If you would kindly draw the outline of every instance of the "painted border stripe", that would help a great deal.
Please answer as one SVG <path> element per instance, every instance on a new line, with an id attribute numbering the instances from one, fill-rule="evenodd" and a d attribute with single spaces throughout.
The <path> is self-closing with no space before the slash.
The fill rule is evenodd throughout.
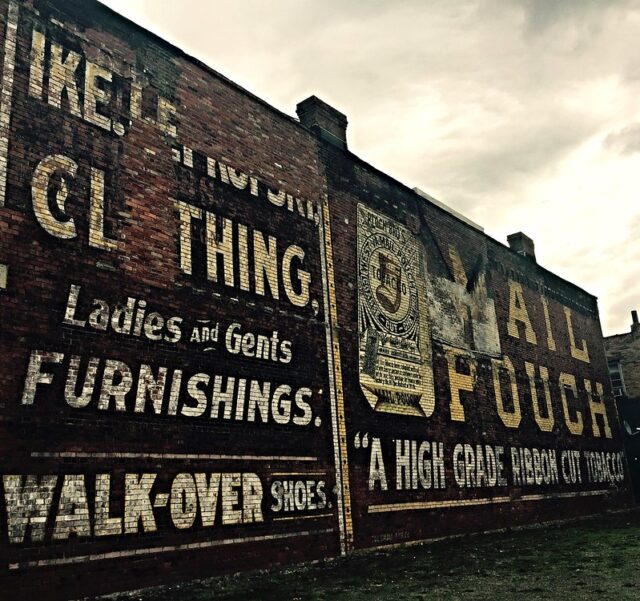
<path id="1" fill-rule="evenodd" d="M 333 532 L 332 528 L 324 529 L 303 531 L 287 533 L 210 541 L 167 546 L 161 546 L 101 553 L 21 562 L 8 564 L 9 570 L 16 570 L 28 568 L 75 564 L 101 560 L 118 559 L 125 557 L 149 555 L 162 553 L 204 549 L 238 544 L 269 541 L 324 534 Z"/>
<path id="2" fill-rule="evenodd" d="M 401 511 L 414 510 L 422 510 L 440 508 L 448 508 L 506 503 L 511 501 L 510 497 L 496 497 L 494 498 L 473 499 L 426 502 L 417 502 L 386 504 L 372 505 L 368 507 L 368 513 L 377 513 Z"/>
<path id="3" fill-rule="evenodd" d="M 612 494 L 614 491 L 610 489 L 604 489 L 602 490 L 582 491 L 562 493 L 534 494 L 528 495 L 524 495 L 518 500 L 523 501 L 533 501 L 555 499 L 566 498 L 585 497 Z"/>
<path id="4" fill-rule="evenodd" d="M 271 472 L 271 476 L 287 477 L 300 476 L 308 477 L 311 476 L 323 476 L 329 473 L 325 470 L 323 471 L 307 471 L 285 472 Z"/>
<path id="5" fill-rule="evenodd" d="M 322 213 L 319 224 L 321 259 L 327 352 L 331 406 L 332 430 L 336 484 L 338 488 L 338 519 L 341 553 L 343 555 L 350 551 L 353 545 L 353 531 L 346 427 L 340 349 L 338 337 L 338 323 L 333 254 L 328 196 L 325 194 L 321 209 Z"/>
<path id="6" fill-rule="evenodd" d="M 74 458 L 81 459 L 89 458 L 104 459 L 142 459 L 165 460 L 235 460 L 258 461 L 282 461 L 317 462 L 319 457 L 305 456 L 251 455 L 198 454 L 146 453 L 123 452 L 31 452 L 31 458 L 51 458 L 70 459 Z"/>
<path id="7" fill-rule="evenodd" d="M 500 497 L 456 500 L 425 502 L 417 502 L 388 504 L 370 505 L 368 508 L 368 513 L 379 513 L 414 510 L 443 509 L 451 508 L 500 504 L 558 499 L 607 495 L 613 491 L 607 490 L 582 491 L 574 492 L 524 495 L 518 498 L 513 498 L 505 496 Z"/>
<path id="8" fill-rule="evenodd" d="M 17 33 L 19 10 L 18 4 L 13 1 L 9 3 L 4 44 L 4 52 L 2 78 L 2 84 L 0 90 L 0 207 L 4 207 L 6 194 L 8 159 L 8 151 L 13 90 Z"/>
<path id="9" fill-rule="evenodd" d="M 322 514 L 315 514 L 300 516 L 290 516 L 274 518 L 273 519 L 274 522 L 281 521 L 288 521 L 297 520 L 295 521 L 306 519 L 316 519 L 332 517 L 335 515 L 332 513 L 324 513 Z"/>

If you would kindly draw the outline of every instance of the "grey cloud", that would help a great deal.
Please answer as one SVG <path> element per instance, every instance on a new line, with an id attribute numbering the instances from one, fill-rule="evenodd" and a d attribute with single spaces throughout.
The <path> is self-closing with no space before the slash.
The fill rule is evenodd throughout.
<path id="1" fill-rule="evenodd" d="M 489 131 L 483 141 L 472 137 L 467 144 L 460 140 L 450 151 L 441 154 L 433 150 L 433 158 L 426 158 L 422 164 L 425 173 L 415 172 L 415 176 L 446 192 L 445 202 L 455 203 L 458 209 L 469 211 L 479 202 L 492 202 L 495 208 L 506 209 L 509 205 L 518 201 L 517 191 L 528 183 L 554 170 L 561 160 L 597 130 L 597 124 L 579 116 L 559 112 L 546 118 L 532 118 L 528 121 L 520 116 L 507 120 L 495 131 Z"/>
<path id="2" fill-rule="evenodd" d="M 621 154 L 632 154 L 640 151 L 640 122 L 636 122 L 629 125 L 609 134 L 603 142 L 605 148 L 612 150 Z"/>
<path id="3" fill-rule="evenodd" d="M 514 0 L 524 9 L 525 19 L 525 27 L 527 32 L 535 34 L 543 33 L 557 25 L 566 26 L 568 22 L 583 26 L 586 33 L 592 33 L 595 29 L 599 29 L 604 15 L 611 12 L 620 10 L 639 9 L 640 3 L 636 0 Z"/>
<path id="4" fill-rule="evenodd" d="M 620 287 L 618 296 L 606 299 L 606 305 L 604 311 L 606 317 L 614 324 L 610 332 L 604 333 L 607 335 L 628 332 L 630 328 L 631 320 L 630 311 L 633 309 L 640 309 L 640 305 L 638 295 L 621 288 Z M 601 313 L 603 310 L 603 301 L 601 298 L 599 302 Z"/>

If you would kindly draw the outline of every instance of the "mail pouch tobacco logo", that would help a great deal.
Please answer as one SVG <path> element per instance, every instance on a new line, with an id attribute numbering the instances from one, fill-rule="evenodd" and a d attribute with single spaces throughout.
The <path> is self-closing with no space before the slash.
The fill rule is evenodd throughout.
<path id="1" fill-rule="evenodd" d="M 428 416 L 433 412 L 433 387 L 431 365 L 431 348 L 426 319 L 425 296 L 420 249 L 414 236 L 402 224 L 358 204 L 358 229 L 359 359 L 360 383 L 364 394 L 373 408 L 380 411 Z"/>

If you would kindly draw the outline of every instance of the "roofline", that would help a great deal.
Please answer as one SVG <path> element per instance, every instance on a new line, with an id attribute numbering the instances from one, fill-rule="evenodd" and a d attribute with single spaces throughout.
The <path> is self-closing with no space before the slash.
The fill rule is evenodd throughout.
<path id="1" fill-rule="evenodd" d="M 157 42 L 170 49 L 179 56 L 191 62 L 247 96 L 317 139 L 311 130 L 302 125 L 299 120 L 277 108 L 268 102 L 227 77 L 197 58 L 189 54 L 182 49 L 132 20 L 124 16 L 98 0 L 93 0 L 96 6 L 118 20 L 146 34 Z M 510 252 L 521 260 L 521 256 L 516 253 L 507 245 L 494 238 L 485 232 L 477 229 L 467 223 L 464 219 L 432 202 L 392 176 L 372 165 L 348 149 L 342 150 L 357 162 L 404 189 L 424 202 L 455 219 L 465 227 L 484 236 Z M 579 291 L 597 302 L 597 297 L 579 286 L 535 262 L 536 268 L 545 273 Z"/>
<path id="2" fill-rule="evenodd" d="M 536 262 L 532 262 L 524 258 L 513 250 L 506 244 L 486 233 L 486 231 L 477 228 L 469 224 L 463 216 L 459 216 L 452 212 L 434 203 L 405 184 L 394 178 L 394 177 L 372 165 L 348 149 L 337 149 L 349 155 L 352 159 L 386 179 L 401 187 L 419 199 L 456 220 L 466 228 L 485 237 L 511 253 L 515 257 L 522 261 L 527 260 L 532 265 L 542 272 L 566 284 L 597 302 L 598 297 L 590 293 L 583 288 L 572 282 L 560 276 Z"/>
<path id="3" fill-rule="evenodd" d="M 98 6 L 100 10 L 107 12 L 114 18 L 142 32 L 152 38 L 157 42 L 174 52 L 181 58 L 185 59 L 239 91 L 248 96 L 273 112 L 289 121 L 293 124 L 308 132 L 309 130 L 305 127 L 293 116 L 284 112 L 249 90 L 240 85 L 201 60 L 189 54 L 179 47 L 111 8 L 99 0 L 93 0 L 94 4 Z"/>

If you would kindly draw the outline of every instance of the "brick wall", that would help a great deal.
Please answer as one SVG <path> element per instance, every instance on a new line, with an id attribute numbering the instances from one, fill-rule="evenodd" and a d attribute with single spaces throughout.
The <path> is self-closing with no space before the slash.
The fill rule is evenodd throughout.
<path id="1" fill-rule="evenodd" d="M 150 34 L 92 2 L 12 2 L 0 1 L 3 68 L 0 96 L 0 353 L 2 481 L 0 508 L 0 585 L 17 597 L 65 598 L 337 555 L 352 549 L 597 512 L 630 502 L 618 423 L 610 396 L 595 299 L 481 234 L 317 134 Z"/>
<path id="2" fill-rule="evenodd" d="M 629 332 L 621 334 L 610 336 L 604 339 L 606 354 L 609 361 L 613 364 L 618 363 L 618 372 L 621 374 L 624 387 L 624 394 L 628 397 L 636 399 L 640 397 L 640 327 L 636 321 L 637 314 L 634 314 L 633 321 Z"/>
<path id="3" fill-rule="evenodd" d="M 567 517 L 613 506 L 627 499 L 626 486 L 592 465 L 611 452 L 623 463 L 617 415 L 610 392 L 595 298 L 539 267 L 532 259 L 518 255 L 349 154 L 324 143 L 332 223 L 333 252 L 339 259 L 335 273 L 345 398 L 351 399 L 345 411 L 355 546 L 372 546 L 468 531 Z M 415 276 L 418 299 L 426 292 L 427 303 L 415 307 L 429 331 L 415 334 L 420 352 L 404 358 L 390 359 L 411 337 L 395 332 L 403 314 L 404 298 L 399 302 L 395 322 L 380 296 L 394 297 L 393 276 L 380 277 L 380 253 L 404 266 L 404 255 L 415 252 L 407 240 L 419 240 L 419 254 Z M 392 380 L 408 370 L 416 376 L 413 388 Z M 426 361 L 431 368 L 418 377 L 420 361 Z M 378 225 L 375 232 L 367 223 L 372 213 Z M 398 293 L 403 298 L 405 282 L 402 275 Z M 502 459 L 503 469 L 488 468 Z"/>
<path id="4" fill-rule="evenodd" d="M 631 485 L 637 502 L 640 498 L 640 328 L 636 311 L 632 311 L 630 331 L 626 333 L 610 336 L 604 339 L 605 350 L 610 369 L 612 386 L 617 388 L 616 404 L 620 420 L 624 426 L 623 435 L 630 471 Z"/>

